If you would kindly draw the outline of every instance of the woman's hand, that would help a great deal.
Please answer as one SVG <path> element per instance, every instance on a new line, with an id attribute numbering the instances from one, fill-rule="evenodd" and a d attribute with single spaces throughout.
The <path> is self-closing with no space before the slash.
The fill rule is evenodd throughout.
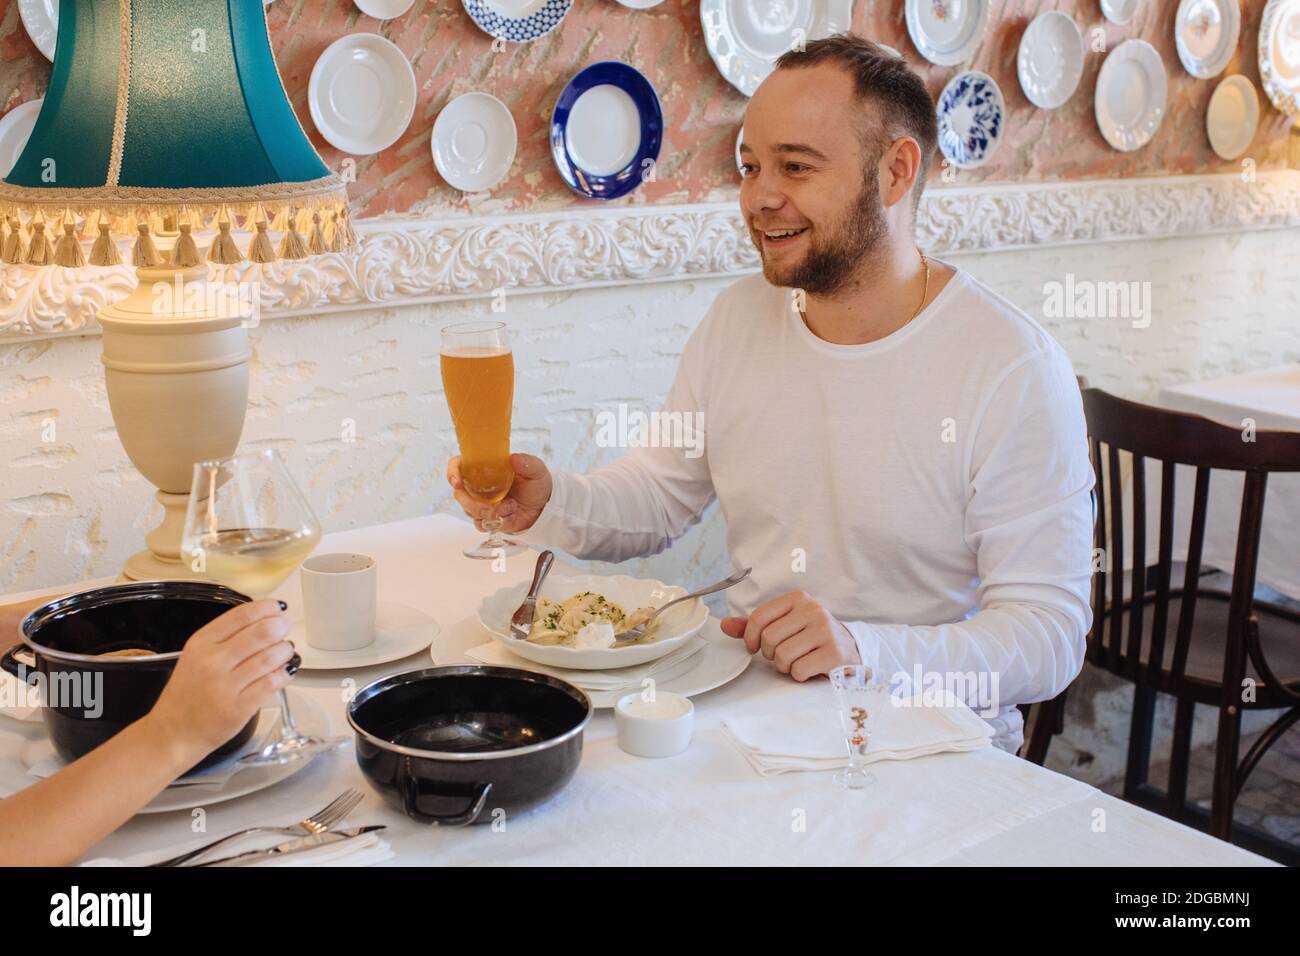
<path id="1" fill-rule="evenodd" d="M 535 456 L 517 453 L 509 456 L 515 475 L 508 495 L 495 505 L 485 504 L 471 497 L 463 486 L 460 455 L 453 457 L 448 464 L 447 479 L 453 490 L 454 496 L 467 515 L 473 519 L 478 530 L 484 531 L 483 520 L 500 517 L 503 521 L 501 529 L 507 533 L 519 533 L 532 526 L 550 499 L 553 486 L 552 477 L 545 463 Z"/>
<path id="2" fill-rule="evenodd" d="M 263 600 L 242 604 L 216 618 L 189 638 L 172 674 L 159 699 L 144 721 L 169 742 L 198 761 L 231 739 L 257 713 L 269 695 L 284 687 L 292 678 L 285 668 L 295 651 L 287 639 L 290 627 L 276 600 Z"/>

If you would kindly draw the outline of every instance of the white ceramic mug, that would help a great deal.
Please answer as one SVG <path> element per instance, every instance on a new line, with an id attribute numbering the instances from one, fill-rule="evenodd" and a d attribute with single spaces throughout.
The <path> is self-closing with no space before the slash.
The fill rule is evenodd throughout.
<path id="1" fill-rule="evenodd" d="M 343 651 L 359 649 L 374 643 L 377 599 L 377 567 L 373 558 L 364 554 L 331 553 L 312 556 L 301 564 L 300 575 L 307 642 L 313 647 L 327 651 Z"/>

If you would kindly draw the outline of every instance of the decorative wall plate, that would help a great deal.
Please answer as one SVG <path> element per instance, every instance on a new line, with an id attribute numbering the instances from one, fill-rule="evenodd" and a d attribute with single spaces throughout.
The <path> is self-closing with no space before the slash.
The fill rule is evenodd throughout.
<path id="1" fill-rule="evenodd" d="M 1260 107 L 1255 87 L 1246 76 L 1235 74 L 1224 78 L 1217 86 L 1212 96 L 1207 110 L 1206 125 L 1208 138 L 1216 154 L 1226 160 L 1233 160 L 1245 153 L 1254 139 L 1260 116 Z"/>
<path id="2" fill-rule="evenodd" d="M 517 146 L 517 129 L 510 111 L 499 99 L 484 92 L 470 92 L 455 98 L 438 114 L 431 136 L 431 149 L 435 164 L 441 176 L 453 187 L 464 192 L 476 192 L 492 188 L 507 175 L 515 157 Z"/>
<path id="3" fill-rule="evenodd" d="M 801 40 L 805 42 L 850 30 L 853 0 L 700 0 L 700 12 L 707 48 L 719 71 L 727 81 L 747 96 L 751 96 L 771 71 L 776 60 Z"/>
<path id="4" fill-rule="evenodd" d="M 1139 149 L 1153 138 L 1163 119 L 1167 94 L 1167 80 L 1163 63 L 1156 49 L 1144 40 L 1129 39 L 1114 48 L 1104 61 L 1098 76 L 1094 104 L 1096 119 L 1102 135 L 1114 149 L 1125 152 Z"/>
<path id="5" fill-rule="evenodd" d="M 739 129 L 735 142 L 735 160 L 737 171 L 742 179 L 744 175 L 743 162 L 741 156 L 741 146 L 743 142 L 744 130 L 743 125 Z"/>
<path id="6" fill-rule="evenodd" d="M 26 145 L 39 114 L 43 103 L 43 97 L 20 104 L 0 118 L 0 178 L 7 177 L 19 158 Z"/>
<path id="7" fill-rule="evenodd" d="M 1005 106 L 1001 90 L 991 76 L 978 71 L 967 71 L 956 76 L 945 86 L 938 100 L 937 111 L 940 149 L 945 157 L 958 168 L 973 168 L 983 165 L 995 152 L 1002 139 L 1005 123 Z"/>
<path id="8" fill-rule="evenodd" d="M 1262 86 L 1275 108 L 1284 114 L 1296 118 L 1300 118 L 1300 0 L 1269 0 L 1262 17 L 1259 38 L 1259 68 Z"/>
<path id="9" fill-rule="evenodd" d="M 58 9 L 58 0 L 19 0 L 18 5 L 20 16 L 27 33 L 43 56 L 52 61 L 54 57 L 57 39 Z"/>
<path id="10" fill-rule="evenodd" d="M 1046 109 L 1056 108 L 1064 104 L 1075 92 L 1082 74 L 1084 55 L 1083 37 L 1073 18 L 1053 9 L 1037 15 L 1022 36 L 1018 49 L 1017 66 L 1019 80 L 1026 97 L 1036 106 Z"/>
<path id="11" fill-rule="evenodd" d="M 354 0 L 355 5 L 364 14 L 380 20 L 387 20 L 396 18 L 406 13 L 413 4 L 415 0 Z"/>
<path id="12" fill-rule="evenodd" d="M 632 66 L 616 61 L 605 61 L 588 66 L 573 77 L 561 93 L 551 118 L 550 135 L 553 159 L 565 183 L 578 194 L 595 199 L 613 199 L 631 192 L 651 173 L 663 140 L 663 118 L 659 99 L 650 81 Z"/>
<path id="13" fill-rule="evenodd" d="M 989 0 L 905 0 L 905 15 L 908 32 L 916 49 L 928 60 L 936 64 L 948 66 L 959 64 L 969 60 L 979 45 L 985 33 L 989 17 Z"/>
<path id="14" fill-rule="evenodd" d="M 1106 19 L 1120 25 L 1128 24 L 1135 16 L 1140 0 L 1100 0 L 1101 9 Z"/>
<path id="15" fill-rule="evenodd" d="M 416 98 L 416 82 L 413 69 L 400 49 L 390 41 L 376 34 L 363 33 L 344 36 L 328 46 L 314 66 L 309 80 L 308 101 L 314 123 L 324 138 L 341 151 L 356 155 L 369 155 L 382 151 L 397 141 L 408 127 L 414 114 Z"/>
<path id="16" fill-rule="evenodd" d="M 1189 74 L 1202 79 L 1214 77 L 1224 70 L 1236 51 L 1241 25 L 1240 0 L 1181 0 L 1175 18 L 1175 42 L 1180 61 Z"/>
<path id="17" fill-rule="evenodd" d="M 518 43 L 530 42 L 554 30 L 571 9 L 574 0 L 462 0 L 465 10 L 478 27 L 495 38 Z"/>

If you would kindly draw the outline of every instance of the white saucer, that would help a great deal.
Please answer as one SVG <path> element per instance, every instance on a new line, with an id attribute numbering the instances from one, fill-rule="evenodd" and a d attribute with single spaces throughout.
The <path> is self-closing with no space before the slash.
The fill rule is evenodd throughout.
<path id="1" fill-rule="evenodd" d="M 1226 160 L 1234 160 L 1246 152 L 1254 138 L 1260 117 L 1260 107 L 1256 90 L 1248 78 L 1238 73 L 1222 79 L 1213 93 L 1207 110 L 1206 123 L 1207 134 L 1212 147 L 1218 156 Z"/>
<path id="2" fill-rule="evenodd" d="M 21 19 L 28 34 L 37 48 L 47 60 L 53 60 L 56 48 L 59 0 L 19 0 L 18 5 Z"/>
<path id="3" fill-rule="evenodd" d="M 809 41 L 850 30 L 852 16 L 852 0 L 790 0 L 756 3 L 752 0 L 701 0 L 699 7 L 706 46 L 720 74 L 746 96 L 751 96 L 771 71 L 777 58 L 789 50 L 798 35 Z"/>
<path id="4" fill-rule="evenodd" d="M 953 66 L 969 60 L 979 46 L 985 34 L 989 18 L 989 0 L 905 0 L 905 16 L 908 32 L 916 49 L 928 60 L 938 65 Z"/>
<path id="5" fill-rule="evenodd" d="M 498 98 L 483 92 L 470 92 L 454 98 L 439 114 L 434 124 L 431 139 L 431 152 L 439 173 L 453 188 L 466 192 L 476 192 L 490 189 L 506 177 L 515 158 L 517 147 L 517 129 L 509 109 Z"/>
<path id="6" fill-rule="evenodd" d="M 1241 27 L 1239 0 L 1181 0 L 1176 15 L 1174 32 L 1177 51 L 1181 62 L 1189 74 L 1202 79 L 1214 77 L 1224 70 L 1236 51 Z"/>
<path id="7" fill-rule="evenodd" d="M 356 7 L 363 13 L 376 19 L 387 20 L 396 18 L 407 12 L 413 4 L 415 0 L 354 0 Z"/>
<path id="8" fill-rule="evenodd" d="M 18 160 L 29 139 L 43 104 L 43 97 L 22 104 L 12 109 L 0 119 L 0 178 L 7 177 Z"/>
<path id="9" fill-rule="evenodd" d="M 142 814 L 161 813 L 209 805 L 230 800 L 268 788 L 293 776 L 311 764 L 315 758 L 307 758 L 280 765 L 242 767 L 219 786 L 173 783 L 138 812 Z M 27 773 L 28 768 L 53 757 L 54 753 L 42 722 L 20 725 L 27 739 L 21 746 L 10 749 L 0 758 L 0 795 L 7 796 L 26 788 L 39 779 Z M 334 732 L 329 716 L 313 698 L 290 687 L 288 691 L 293 715 L 303 734 L 329 736 Z M 253 738 L 241 753 L 254 753 L 260 743 L 273 741 L 279 722 L 279 708 L 263 709 Z M 222 763 L 234 763 L 240 754 L 233 754 Z"/>
<path id="10" fill-rule="evenodd" d="M 416 81 L 413 69 L 400 48 L 377 34 L 363 33 L 345 36 L 331 44 L 316 62 L 309 79 L 308 102 L 313 120 L 323 137 L 339 150 L 356 155 L 371 155 L 393 145 L 406 130 L 414 114 L 416 99 Z"/>
<path id="11" fill-rule="evenodd" d="M 1018 48 L 1017 67 L 1020 84 L 1027 98 L 1038 108 L 1053 109 L 1064 104 L 1074 94 L 1082 75 L 1084 56 L 1083 37 L 1073 19 L 1060 11 L 1050 10 L 1038 14 L 1023 34 Z"/>
<path id="12" fill-rule="evenodd" d="M 1101 10 L 1106 19 L 1120 25 L 1128 24 L 1133 18 L 1137 10 L 1140 0 L 1100 0 Z"/>
<path id="13" fill-rule="evenodd" d="M 402 604 L 380 601 L 376 613 L 376 634 L 374 642 L 364 647 L 346 651 L 328 651 L 311 646 L 308 642 L 301 610 L 291 617 L 290 639 L 301 659 L 301 668 L 305 670 L 327 670 L 359 668 L 396 661 L 424 651 L 442 630 L 436 620 L 421 610 Z"/>
<path id="14" fill-rule="evenodd" d="M 1123 42 L 1113 49 L 1104 62 L 1098 76 L 1094 101 L 1096 119 L 1102 135 L 1114 149 L 1126 152 L 1141 148 L 1153 138 L 1163 119 L 1167 93 L 1167 80 L 1163 63 L 1158 53 L 1152 45 L 1142 40 L 1131 39 Z"/>
<path id="15" fill-rule="evenodd" d="M 706 647 L 683 662 L 683 670 L 671 669 L 663 676 L 656 679 L 656 689 L 687 697 L 699 695 L 727 684 L 743 673 L 752 660 L 742 641 L 728 637 L 720 629 L 717 619 L 711 617 L 697 635 L 706 641 Z M 435 665 L 467 664 L 482 666 L 468 655 L 467 651 L 491 639 L 487 632 L 474 621 L 472 626 L 457 626 L 439 635 L 430 646 L 430 655 Z M 619 698 L 629 692 L 625 687 L 614 691 L 586 691 L 596 709 L 612 709 Z M 520 657 L 516 666 L 525 670 L 533 670 L 534 664 Z"/>

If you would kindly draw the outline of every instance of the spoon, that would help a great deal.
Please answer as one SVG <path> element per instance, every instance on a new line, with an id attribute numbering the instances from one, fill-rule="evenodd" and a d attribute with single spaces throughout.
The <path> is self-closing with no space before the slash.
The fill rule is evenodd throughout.
<path id="1" fill-rule="evenodd" d="M 730 588 L 746 578 L 751 572 L 753 568 L 747 568 L 742 571 L 737 572 L 725 579 L 712 585 L 668 602 L 660 607 L 642 624 L 616 635 L 615 646 L 637 640 L 643 637 L 654 623 L 655 619 L 667 609 L 679 603 Z"/>

